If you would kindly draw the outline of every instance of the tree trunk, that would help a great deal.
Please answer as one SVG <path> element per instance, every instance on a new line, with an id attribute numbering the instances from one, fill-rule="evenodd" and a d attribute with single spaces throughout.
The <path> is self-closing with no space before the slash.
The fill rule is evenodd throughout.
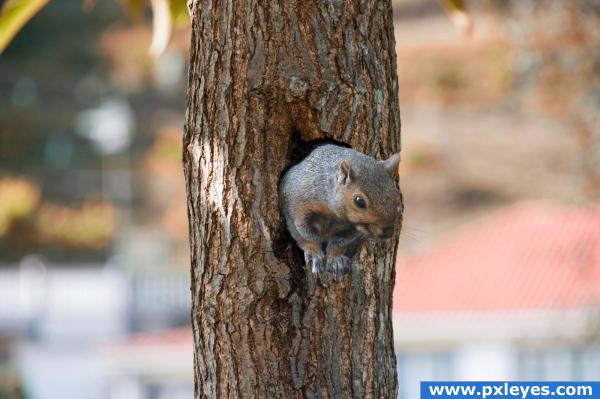
<path id="1" fill-rule="evenodd" d="M 304 269 L 303 257 L 289 236 L 277 206 L 277 182 L 287 166 L 305 156 L 315 143 L 334 140 L 381 159 L 400 149 L 400 128 L 392 8 L 389 0 L 326 1 L 260 0 L 193 0 L 189 3 L 192 23 L 187 112 L 183 154 L 188 197 L 192 284 L 192 321 L 195 351 L 195 396 L 210 398 L 395 398 L 397 389 L 391 318 L 391 306 L 397 238 L 381 243 L 365 243 L 353 261 L 353 271 L 338 284 L 324 276 L 318 281 Z"/>

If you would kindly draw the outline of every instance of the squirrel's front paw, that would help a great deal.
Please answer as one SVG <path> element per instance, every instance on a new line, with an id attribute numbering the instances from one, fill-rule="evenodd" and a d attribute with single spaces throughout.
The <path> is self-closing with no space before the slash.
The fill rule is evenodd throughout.
<path id="1" fill-rule="evenodd" d="M 305 259 L 306 265 L 310 267 L 313 274 L 316 274 L 318 271 L 323 269 L 324 263 L 324 256 L 322 253 L 311 251 L 305 251 Z"/>
<path id="2" fill-rule="evenodd" d="M 350 259 L 346 256 L 342 255 L 337 257 L 327 257 L 327 270 L 333 274 L 336 281 L 340 281 L 343 274 L 349 272 L 351 269 L 351 264 Z"/>

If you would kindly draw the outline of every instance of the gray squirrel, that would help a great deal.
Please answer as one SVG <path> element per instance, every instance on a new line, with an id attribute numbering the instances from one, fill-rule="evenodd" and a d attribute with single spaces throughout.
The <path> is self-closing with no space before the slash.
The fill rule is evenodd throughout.
<path id="1" fill-rule="evenodd" d="M 340 273 L 349 269 L 350 260 L 362 242 L 369 238 L 380 240 L 392 238 L 396 224 L 402 212 L 402 198 L 394 179 L 397 174 L 400 157 L 399 153 L 393 155 L 386 160 L 381 161 L 352 149 L 328 144 L 317 147 L 303 160 L 289 169 L 282 178 L 279 188 L 279 207 L 285 219 L 287 227 L 292 237 L 304 252 L 306 262 L 315 274 L 324 267 L 339 277 Z"/>

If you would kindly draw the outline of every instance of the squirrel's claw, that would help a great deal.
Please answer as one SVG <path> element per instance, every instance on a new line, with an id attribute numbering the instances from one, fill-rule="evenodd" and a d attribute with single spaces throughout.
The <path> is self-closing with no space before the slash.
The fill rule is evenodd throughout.
<path id="1" fill-rule="evenodd" d="M 319 272 L 319 270 L 323 269 L 324 258 L 323 254 L 317 252 L 309 251 L 305 251 L 305 261 L 307 266 L 310 267 L 312 273 L 315 274 Z"/>
<path id="2" fill-rule="evenodd" d="M 325 257 L 321 252 L 305 251 L 305 259 L 307 270 L 309 270 L 313 277 L 318 275 L 323 283 L 329 282 L 332 277 L 334 282 L 340 282 L 343 275 L 349 273 L 351 270 L 351 263 L 350 258 L 344 255 L 333 257 Z M 331 273 L 331 277 L 327 277 L 324 273 L 325 272 Z"/>
<path id="3" fill-rule="evenodd" d="M 335 281 L 339 282 L 344 274 L 351 270 L 351 264 L 350 259 L 346 256 L 342 255 L 337 257 L 327 257 L 327 270 L 333 274 Z"/>
<path id="4" fill-rule="evenodd" d="M 307 288 L 309 295 L 313 295 L 315 291 L 316 284 L 319 274 L 324 268 L 324 255 L 321 253 L 308 250 L 304 252 L 305 256 L 306 272 Z"/>

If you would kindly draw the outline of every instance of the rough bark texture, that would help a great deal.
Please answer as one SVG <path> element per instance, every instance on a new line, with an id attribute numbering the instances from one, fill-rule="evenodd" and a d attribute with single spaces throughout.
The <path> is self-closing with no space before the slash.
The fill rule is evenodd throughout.
<path id="1" fill-rule="evenodd" d="M 187 116 L 184 141 L 184 163 L 188 195 L 192 264 L 192 321 L 194 333 L 196 397 L 217 398 L 394 398 L 396 394 L 396 365 L 392 339 L 391 310 L 396 239 L 381 243 L 364 245 L 353 262 L 353 272 L 340 283 L 330 283 L 325 275 L 320 281 L 304 273 L 303 259 L 287 234 L 277 206 L 277 185 L 282 172 L 294 161 L 299 161 L 316 141 L 331 139 L 382 159 L 400 148 L 400 126 L 392 13 L 390 0 L 327 1 L 257 0 L 193 0 L 189 3 L 193 29 L 190 56 Z"/>

